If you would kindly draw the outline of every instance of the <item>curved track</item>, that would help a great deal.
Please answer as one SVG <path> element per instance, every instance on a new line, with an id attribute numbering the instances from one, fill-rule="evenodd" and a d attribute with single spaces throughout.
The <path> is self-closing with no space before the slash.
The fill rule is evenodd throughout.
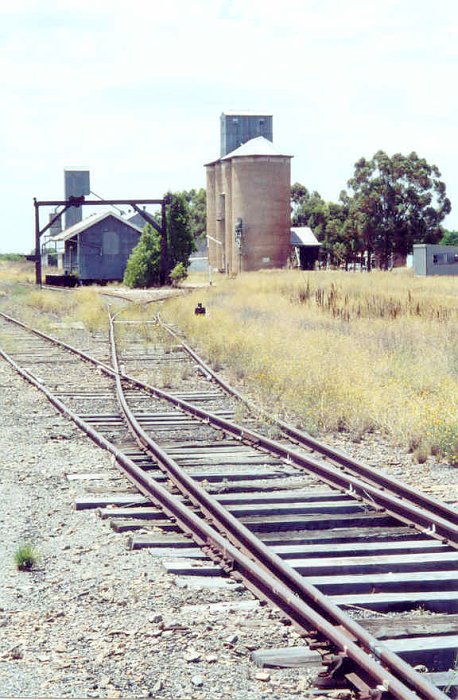
<path id="1" fill-rule="evenodd" d="M 161 506 L 211 559 L 229 569 L 257 594 L 281 609 L 315 648 L 321 649 L 330 681 L 333 675 L 346 678 L 362 697 L 437 698 L 445 696 L 430 681 L 446 684 L 435 676 L 426 677 L 414 671 L 407 661 L 423 664 L 437 674 L 447 669 L 457 637 L 444 633 L 445 625 L 429 625 L 437 634 L 378 640 L 365 626 L 342 610 L 407 610 L 423 605 L 432 611 L 455 611 L 458 585 L 456 573 L 458 531 L 455 511 L 385 476 L 381 481 L 370 469 L 282 423 L 280 440 L 268 437 L 252 413 L 242 425 L 232 420 L 236 405 L 225 406 L 222 398 L 193 385 L 194 391 L 169 393 L 145 384 L 121 371 L 115 346 L 115 324 L 111 319 L 111 366 L 83 354 L 85 379 L 80 379 L 81 361 L 69 362 L 75 351 L 67 346 L 64 357 L 55 351 L 57 364 L 67 363 L 69 386 L 59 391 L 74 405 L 71 409 L 29 371 L 49 360 L 48 343 L 56 341 L 38 333 L 31 349 L 30 330 L 3 315 L 3 324 L 15 329 L 15 351 L 1 354 L 19 370 L 14 358 L 26 360 L 30 368 L 21 372 L 104 448 L 111 451 L 129 478 L 146 498 L 135 508 L 122 508 L 122 518 L 146 524 L 151 504 Z M 182 496 L 171 495 L 162 485 L 158 466 Z M 92 405 L 103 409 L 87 414 L 87 397 L 76 386 L 90 387 Z M 215 383 L 211 370 L 199 360 L 201 371 Z M 210 412 L 201 405 L 214 401 L 217 410 Z M 127 429 L 138 444 L 137 451 L 127 437 Z M 182 441 L 170 438 L 179 429 Z M 117 389 L 116 400 L 111 387 L 114 379 Z M 100 370 L 106 375 L 100 387 Z M 89 369 L 89 361 L 99 372 Z"/>

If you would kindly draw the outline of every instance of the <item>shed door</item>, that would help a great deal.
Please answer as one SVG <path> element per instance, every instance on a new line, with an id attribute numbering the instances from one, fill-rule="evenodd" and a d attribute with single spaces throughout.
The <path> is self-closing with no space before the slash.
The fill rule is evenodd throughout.
<path id="1" fill-rule="evenodd" d="M 115 255 L 119 254 L 120 250 L 119 238 L 119 234 L 113 231 L 104 231 L 103 236 L 103 255 Z"/>

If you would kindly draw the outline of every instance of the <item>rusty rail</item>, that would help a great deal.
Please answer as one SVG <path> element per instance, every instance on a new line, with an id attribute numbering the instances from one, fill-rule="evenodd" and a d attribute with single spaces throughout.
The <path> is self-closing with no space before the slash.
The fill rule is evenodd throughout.
<path id="1" fill-rule="evenodd" d="M 147 391 L 156 397 L 173 404 L 185 412 L 214 427 L 223 430 L 238 440 L 248 441 L 251 445 L 269 452 L 284 460 L 289 464 L 316 474 L 322 480 L 332 486 L 366 502 L 370 505 L 382 508 L 395 517 L 439 540 L 446 540 L 449 545 L 458 549 L 458 528 L 456 512 L 445 505 L 446 517 L 440 517 L 425 506 L 419 506 L 409 500 L 411 492 L 413 500 L 417 492 L 401 482 L 396 482 L 397 493 L 391 494 L 387 489 L 383 490 L 339 469 L 311 457 L 303 455 L 283 445 L 252 430 L 239 426 L 231 421 L 207 412 L 192 404 L 150 385 L 144 383 L 121 372 L 120 377 L 132 385 Z M 0 312 L 2 317 L 47 340 L 62 347 L 101 369 L 105 373 L 113 378 L 117 373 L 106 364 L 77 349 Z M 438 503 L 425 495 L 426 502 Z M 371 469 L 364 467 L 370 474 Z"/>
<path id="2" fill-rule="evenodd" d="M 380 674 L 380 665 L 370 657 L 361 657 L 361 650 L 352 640 L 358 641 L 368 653 L 386 664 L 413 687 L 429 696 L 429 691 L 433 691 L 432 697 L 443 697 L 442 693 L 434 688 L 401 659 L 342 611 L 315 587 L 309 583 L 253 534 L 181 468 L 141 427 L 129 407 L 123 391 L 116 348 L 113 320 L 110 316 L 110 332 L 112 365 L 116 373 L 116 382 L 118 401 L 134 438 L 141 447 L 148 450 L 182 494 L 190 499 L 210 520 L 219 532 L 230 539 L 233 545 L 259 567 L 258 571 L 249 570 L 250 577 L 243 577 L 255 591 L 275 604 L 308 636 L 311 625 L 335 644 L 341 654 L 355 663 L 385 689 L 396 693 L 395 698 L 411 697 L 411 691 L 394 687 L 384 671 Z M 239 564 L 233 552 L 215 542 L 217 557 Z M 272 587 L 272 573 L 286 588 L 286 592 L 276 584 Z M 302 610 L 298 600 L 295 606 L 294 599 L 299 593 L 307 607 Z M 329 623 L 331 619 L 334 624 L 330 630 Z M 336 630 L 336 625 L 345 631 Z M 256 572 L 256 579 L 251 577 Z"/>
<path id="3" fill-rule="evenodd" d="M 403 499 L 407 498 L 412 503 L 436 515 L 452 522 L 457 522 L 457 512 L 451 507 L 431 497 L 392 477 L 374 470 L 341 451 L 316 439 L 309 434 L 294 427 L 279 419 L 275 419 L 274 423 L 281 429 L 284 434 L 298 444 L 320 453 L 336 465 L 343 468 L 356 476 L 364 478 L 370 484 L 380 489 L 386 489 Z M 160 314 L 157 314 L 158 321 L 182 346 L 186 353 L 201 367 L 202 371 L 226 392 L 241 401 L 251 410 L 266 417 L 267 413 L 251 402 L 222 378 L 188 345 L 181 338 L 172 328 L 162 321 Z M 270 414 L 268 420 L 272 420 Z"/>
<path id="4" fill-rule="evenodd" d="M 70 410 L 32 375 L 20 367 L 1 350 L 1 355 L 26 379 L 43 392 L 54 405 L 81 428 L 98 444 L 112 453 L 131 481 L 146 495 L 163 508 L 168 515 L 175 518 L 184 531 L 191 532 L 195 541 L 217 560 L 231 561 L 250 588 L 276 605 L 309 635 L 311 626 L 332 642 L 344 659 L 350 660 L 372 678 L 380 691 L 388 691 L 393 697 L 405 699 L 418 697 L 410 688 L 417 690 L 423 698 L 444 698 L 443 694 L 345 614 L 285 563 L 237 521 L 180 469 L 142 430 L 137 437 L 142 444 L 152 450 L 157 461 L 170 471 L 182 491 L 211 518 L 215 525 L 230 537 L 232 544 L 165 490 Z M 274 442 L 187 404 L 153 387 L 146 386 L 147 390 L 159 397 L 174 401 L 178 405 L 184 403 L 190 412 L 228 431 L 240 439 L 246 434 L 261 446 L 276 446 Z M 113 377 L 122 390 L 121 378 L 144 389 L 143 384 L 117 371 L 117 360 L 113 369 L 80 351 L 76 351 L 81 358 L 91 362 Z M 75 349 L 38 331 L 33 332 L 73 352 Z M 280 455 L 294 463 L 293 457 L 303 457 L 288 450 Z M 381 666 L 380 661 L 390 666 L 392 673 Z M 359 641 L 364 650 L 354 643 L 353 638 Z M 233 546 L 235 541 L 242 551 Z M 31 329 L 19 322 L 27 331 Z M 2 314 L 7 320 L 16 321 Z M 399 680 L 392 672 L 404 680 Z"/>

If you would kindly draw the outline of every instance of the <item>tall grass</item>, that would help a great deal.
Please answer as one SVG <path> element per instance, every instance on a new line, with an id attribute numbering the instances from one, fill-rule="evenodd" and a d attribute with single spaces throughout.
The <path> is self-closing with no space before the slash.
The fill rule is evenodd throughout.
<path id="1" fill-rule="evenodd" d="M 27 261 L 12 261 L 3 259 L 5 260 L 0 260 L 0 281 L 8 283 L 23 282 L 34 282 L 35 277 L 34 264 Z"/>
<path id="2" fill-rule="evenodd" d="M 32 288 L 30 290 L 21 288 L 16 298 L 21 307 L 21 319 L 44 330 L 49 330 L 52 323 L 59 322 L 71 323 L 76 321 L 81 322 L 90 333 L 94 333 L 100 330 L 107 330 L 107 302 L 98 292 L 95 288 L 85 287 L 66 292 Z M 112 302 L 115 307 L 116 302 Z"/>
<path id="3" fill-rule="evenodd" d="M 367 432 L 377 430 L 420 455 L 438 454 L 444 456 L 453 464 L 458 464 L 458 278 L 416 278 L 408 273 L 390 273 L 296 272 L 247 273 L 234 280 L 218 279 L 215 286 L 194 291 L 190 297 L 167 301 L 163 316 L 180 326 L 218 368 L 223 367 L 232 375 L 245 383 L 245 388 L 270 411 L 289 418 L 313 433 L 324 431 L 346 431 L 357 439 Z M 197 301 L 203 302 L 208 311 L 206 316 L 194 316 L 193 309 Z"/>
<path id="4" fill-rule="evenodd" d="M 69 321 L 74 320 L 81 321 L 90 333 L 96 333 L 97 331 L 106 330 L 108 326 L 107 303 L 97 290 L 90 287 L 82 287 L 75 291 L 74 298 L 76 303 L 68 317 Z"/>

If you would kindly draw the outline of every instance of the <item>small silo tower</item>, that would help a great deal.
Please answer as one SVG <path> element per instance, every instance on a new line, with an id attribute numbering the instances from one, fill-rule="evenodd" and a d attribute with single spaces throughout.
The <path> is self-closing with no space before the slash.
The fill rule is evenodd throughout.
<path id="1" fill-rule="evenodd" d="M 90 174 L 88 170 L 65 169 L 64 172 L 65 194 L 65 199 L 67 200 L 71 197 L 79 197 L 83 195 L 85 196 L 90 194 Z M 71 206 L 65 213 L 65 229 L 69 228 L 82 220 L 82 208 Z"/>
<path id="2" fill-rule="evenodd" d="M 245 111 L 228 111 L 221 114 L 220 119 L 220 127 L 221 143 L 220 156 L 223 157 L 251 139 L 262 136 L 272 142 L 273 140 L 273 119 L 272 115 L 264 114 L 257 112 L 244 110 Z"/>

